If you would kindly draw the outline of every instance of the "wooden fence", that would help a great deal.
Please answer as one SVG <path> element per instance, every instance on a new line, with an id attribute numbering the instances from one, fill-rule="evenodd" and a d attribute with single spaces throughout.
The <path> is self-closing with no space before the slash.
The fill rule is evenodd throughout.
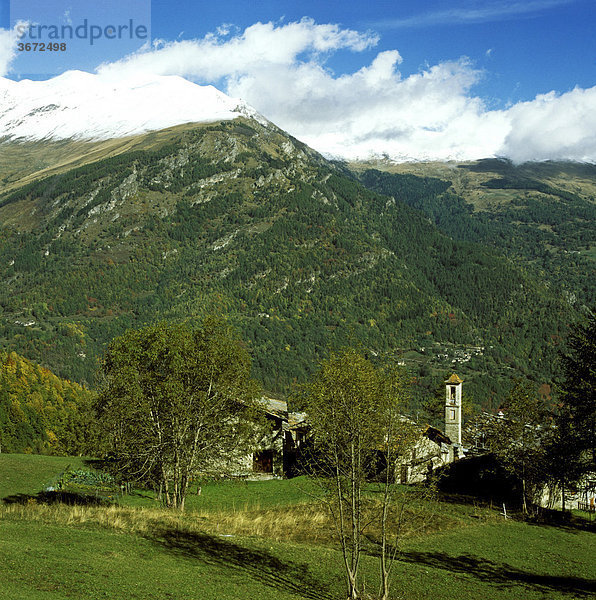
<path id="1" fill-rule="evenodd" d="M 582 502 L 578 501 L 577 506 L 578 510 L 580 510 L 588 512 L 596 512 L 596 506 L 593 501 L 591 502 Z"/>

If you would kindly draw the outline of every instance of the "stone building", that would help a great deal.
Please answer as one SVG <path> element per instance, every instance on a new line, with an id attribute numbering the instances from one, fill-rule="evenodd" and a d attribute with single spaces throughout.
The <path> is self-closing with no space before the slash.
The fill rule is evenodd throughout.
<path id="1" fill-rule="evenodd" d="M 445 381 L 446 387 L 445 414 L 445 435 L 450 439 L 452 443 L 461 446 L 462 440 L 462 418 L 461 414 L 462 406 L 462 388 L 463 380 L 454 373 Z"/>
<path id="2" fill-rule="evenodd" d="M 445 420 L 444 431 L 428 425 L 424 428 L 418 441 L 411 450 L 410 454 L 401 460 L 395 474 L 396 481 L 403 483 L 416 483 L 424 481 L 433 470 L 453 462 L 463 457 L 465 452 L 462 443 L 462 390 L 463 380 L 453 373 L 445 383 Z"/>
<path id="3" fill-rule="evenodd" d="M 238 476 L 253 479 L 266 479 L 287 476 L 294 474 L 298 453 L 308 434 L 308 430 L 305 413 L 288 413 L 287 402 L 263 396 L 261 403 L 264 415 L 268 424 L 267 431 L 258 442 L 253 453 L 244 457 L 239 467 L 234 474 Z"/>
<path id="4" fill-rule="evenodd" d="M 261 401 L 265 417 L 269 423 L 268 431 L 258 443 L 252 455 L 243 458 L 235 475 L 255 479 L 263 479 L 295 475 L 297 461 L 302 447 L 308 438 L 309 430 L 306 413 L 289 413 L 286 401 L 263 397 Z M 446 381 L 445 412 L 445 427 L 443 431 L 428 425 L 422 428 L 420 438 L 409 454 L 400 461 L 395 471 L 395 480 L 402 483 L 414 483 L 424 481 L 432 470 L 457 460 L 464 455 L 461 436 L 462 420 L 461 416 L 463 379 L 454 374 Z"/>

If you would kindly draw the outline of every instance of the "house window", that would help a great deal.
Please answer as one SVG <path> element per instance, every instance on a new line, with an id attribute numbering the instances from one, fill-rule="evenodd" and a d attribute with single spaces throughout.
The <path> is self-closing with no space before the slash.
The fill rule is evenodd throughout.
<path id="1" fill-rule="evenodd" d="M 263 473 L 273 473 L 273 450 L 262 450 L 264 451 L 256 452 L 253 456 L 253 471 Z"/>

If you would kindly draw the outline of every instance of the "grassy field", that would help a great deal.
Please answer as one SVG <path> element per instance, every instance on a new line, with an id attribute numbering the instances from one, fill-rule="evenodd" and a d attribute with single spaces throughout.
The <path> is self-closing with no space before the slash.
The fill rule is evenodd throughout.
<path id="1" fill-rule="evenodd" d="M 69 464 L 79 469 L 77 459 L 32 456 L 0 455 L 1 497 L 31 494 L 29 501 L 4 505 L 0 509 L 0 595 L 1 599 L 106 598 L 233 600 L 238 598 L 271 599 L 340 599 L 343 592 L 342 558 L 329 537 L 304 536 L 304 532 L 317 531 L 320 508 L 313 503 L 308 481 L 221 482 L 202 485 L 201 496 L 192 495 L 186 515 L 171 514 L 157 507 L 147 493 L 126 497 L 120 506 L 70 506 L 40 503 L 33 495 Z M 589 598 L 596 586 L 596 548 L 594 533 L 582 527 L 539 526 L 513 520 L 503 521 L 498 512 L 469 504 L 420 502 L 414 509 L 426 514 L 427 529 L 408 537 L 394 575 L 394 597 L 409 600 L 521 600 Z M 377 562 L 373 555 L 366 555 L 362 565 L 368 593 L 374 594 L 377 578 Z M 293 528 L 303 533 L 304 540 L 296 541 Z M 302 519 L 291 526 L 290 517 Z"/>
<path id="2" fill-rule="evenodd" d="M 246 481 L 242 480 L 232 481 L 226 480 L 201 483 L 200 488 L 201 494 L 197 494 L 198 484 L 193 484 L 186 501 L 187 510 L 217 510 L 226 511 L 249 510 L 299 504 L 310 501 L 315 491 L 309 481 L 305 477 L 285 480 Z M 155 505 L 154 493 L 145 491 L 137 491 L 131 495 L 124 498 L 122 503 L 128 506 L 150 507 Z"/>
<path id="3" fill-rule="evenodd" d="M 43 487 L 52 483 L 60 473 L 69 468 L 75 469 L 84 467 L 84 460 L 78 457 L 60 457 L 36 455 L 0 454 L 0 499 L 19 494 L 34 494 L 41 491 Z"/>
<path id="4" fill-rule="evenodd" d="M 204 123 L 188 123 L 138 135 L 101 141 L 71 140 L 47 140 L 32 142 L 0 142 L 0 172 L 4 174 L 0 184 L 0 194 L 14 190 L 35 180 L 63 173 L 71 169 L 80 167 L 90 163 L 131 151 L 151 149 L 170 142 L 185 132 L 208 126 Z"/>

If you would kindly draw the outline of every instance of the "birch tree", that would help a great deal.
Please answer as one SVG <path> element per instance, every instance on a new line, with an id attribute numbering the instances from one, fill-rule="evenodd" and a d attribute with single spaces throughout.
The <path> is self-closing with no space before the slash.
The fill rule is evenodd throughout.
<path id="1" fill-rule="evenodd" d="M 346 579 L 347 599 L 352 600 L 359 598 L 361 593 L 359 570 L 366 528 L 374 524 L 380 527 L 379 545 L 381 584 L 381 598 L 388 598 L 391 567 L 397 551 L 397 545 L 389 542 L 392 534 L 388 526 L 388 516 L 395 499 L 394 472 L 399 460 L 409 453 L 416 439 L 411 423 L 402 417 L 404 394 L 403 382 L 395 374 L 383 372 L 355 350 L 348 349 L 332 356 L 322 364 L 312 383 L 307 387 L 306 406 L 312 428 L 314 447 L 309 468 L 315 480 L 325 491 L 324 500 L 330 512 L 342 553 Z M 382 479 L 381 501 L 367 493 L 368 481 L 377 475 L 380 457 L 386 465 Z"/>
<path id="2" fill-rule="evenodd" d="M 433 494 L 432 488 L 427 486 L 418 487 L 415 493 L 395 484 L 396 473 L 411 455 L 422 435 L 422 429 L 415 423 L 404 416 L 409 397 L 409 390 L 406 376 L 401 370 L 389 369 L 380 374 L 380 386 L 378 394 L 379 412 L 382 416 L 380 447 L 386 467 L 380 474 L 380 482 L 382 486 L 381 504 L 377 508 L 380 531 L 379 542 L 380 600 L 388 600 L 390 592 L 390 577 L 400 550 L 401 539 L 409 517 L 408 507 L 411 501 L 431 498 Z"/>
<path id="3" fill-rule="evenodd" d="M 192 329 L 185 325 L 164 323 L 126 333 L 109 344 L 102 366 L 104 382 L 96 406 L 97 413 L 105 432 L 105 449 L 110 452 L 111 463 L 121 477 L 130 480 L 152 482 L 157 486 L 165 505 L 183 510 L 190 482 L 197 474 L 224 468 L 233 458 L 250 451 L 250 445 L 257 435 L 255 401 L 258 389 L 250 377 L 250 360 L 248 352 L 235 333 L 225 322 L 210 318 L 200 328 Z"/>

